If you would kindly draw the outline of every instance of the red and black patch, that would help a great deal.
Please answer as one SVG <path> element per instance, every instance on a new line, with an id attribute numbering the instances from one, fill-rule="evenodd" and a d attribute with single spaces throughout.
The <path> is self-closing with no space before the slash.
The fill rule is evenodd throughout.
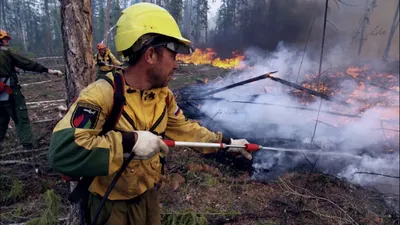
<path id="1" fill-rule="evenodd" d="M 82 103 L 78 103 L 75 109 L 71 118 L 71 126 L 75 128 L 92 129 L 96 127 L 99 118 L 100 112 L 100 107 L 88 104 Z"/>

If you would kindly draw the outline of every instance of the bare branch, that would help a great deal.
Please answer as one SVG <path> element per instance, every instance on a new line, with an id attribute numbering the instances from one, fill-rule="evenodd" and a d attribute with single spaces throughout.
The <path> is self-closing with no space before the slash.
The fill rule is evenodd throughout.
<path id="1" fill-rule="evenodd" d="M 42 81 L 29 83 L 19 85 L 23 87 L 31 85 L 41 84 L 45 83 L 54 82 L 60 81 L 64 78 L 57 78 L 59 79 L 54 79 Z"/>
<path id="2" fill-rule="evenodd" d="M 48 150 L 48 147 L 44 147 L 46 148 L 35 149 L 25 150 L 13 151 L 1 154 L 0 157 L 2 157 L 10 155 L 18 154 L 29 153 L 38 152 L 46 150 Z"/>
<path id="3" fill-rule="evenodd" d="M 44 123 L 56 121 L 60 120 L 60 118 L 55 118 L 51 119 L 47 119 L 35 121 L 31 121 L 31 124 L 35 124 Z"/>
<path id="4" fill-rule="evenodd" d="M 8 224 L 11 225 L 25 225 L 29 223 L 27 222 L 25 223 L 18 223 Z M 64 217 L 66 218 L 59 218 L 58 221 L 63 222 L 61 221 L 65 221 L 69 218 Z"/>
<path id="5" fill-rule="evenodd" d="M 382 176 L 391 178 L 400 179 L 400 177 L 398 176 L 389 175 L 377 173 L 371 172 L 356 172 L 353 174 L 360 174 L 373 175 Z"/>
<path id="6" fill-rule="evenodd" d="M 45 153 L 41 153 L 32 157 L 30 157 L 18 160 L 8 160 L 0 161 L 0 165 L 4 165 L 21 164 L 28 164 L 35 165 L 39 163 L 28 162 L 26 161 L 32 160 L 39 157 L 47 154 L 47 152 L 43 152 Z"/>
<path id="7" fill-rule="evenodd" d="M 303 198 L 311 199 L 322 200 L 328 202 L 337 208 L 342 212 L 345 214 L 348 219 L 345 219 L 349 222 L 353 224 L 358 224 L 344 209 L 331 200 L 327 198 L 316 196 L 310 192 L 306 189 L 303 188 L 304 192 L 307 192 L 308 194 L 309 195 L 302 194 L 295 190 L 290 186 L 283 180 L 280 177 L 278 183 L 278 184 L 283 191 L 293 195 L 299 196 Z"/>
<path id="8" fill-rule="evenodd" d="M 327 23 L 331 25 L 335 30 L 339 31 L 339 30 L 333 23 L 328 20 L 327 19 Z"/>
<path id="9" fill-rule="evenodd" d="M 61 103 L 59 102 L 65 103 L 66 100 L 64 99 L 60 99 L 56 100 L 51 100 L 43 101 L 31 102 L 27 102 L 26 105 L 37 105 L 46 104 L 57 103 Z"/>
<path id="10" fill-rule="evenodd" d="M 355 7 L 359 5 L 354 5 L 344 2 L 342 1 L 344 0 L 335 0 L 345 5 L 353 7 Z"/>

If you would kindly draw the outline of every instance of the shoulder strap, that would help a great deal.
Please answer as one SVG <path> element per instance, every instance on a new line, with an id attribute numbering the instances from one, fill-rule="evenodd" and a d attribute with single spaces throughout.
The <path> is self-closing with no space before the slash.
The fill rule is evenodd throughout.
<path id="1" fill-rule="evenodd" d="M 113 98 L 113 104 L 111 112 L 103 126 L 102 130 L 99 135 L 103 135 L 113 129 L 121 116 L 125 102 L 124 91 L 124 80 L 123 76 L 119 73 L 113 73 L 114 81 L 112 81 L 107 77 L 104 76 L 102 79 L 104 79 L 113 86 L 114 93 Z"/>
<path id="2" fill-rule="evenodd" d="M 113 102 L 113 106 L 111 112 L 103 126 L 102 130 L 99 135 L 103 135 L 114 128 L 120 117 L 122 113 L 125 102 L 124 91 L 124 79 L 122 75 L 118 73 L 113 73 L 114 81 L 105 76 L 101 78 L 106 80 L 109 84 L 113 86 L 114 93 Z M 88 189 L 95 177 L 90 175 L 89 177 L 83 177 L 78 183 L 74 190 L 70 193 L 68 198 L 71 202 L 76 203 L 84 197 L 87 192 L 88 194 Z"/>

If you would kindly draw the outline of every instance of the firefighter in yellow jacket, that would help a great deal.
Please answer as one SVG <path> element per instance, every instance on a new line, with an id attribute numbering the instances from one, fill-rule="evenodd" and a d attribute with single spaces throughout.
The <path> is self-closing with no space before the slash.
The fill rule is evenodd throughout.
<path id="1" fill-rule="evenodd" d="M 158 135 L 163 136 L 179 141 L 220 142 L 235 144 L 242 144 L 249 143 L 244 139 L 232 139 L 225 137 L 220 133 L 214 133 L 194 122 L 187 120 L 178 106 L 172 92 L 167 86 L 177 66 L 176 53 L 186 54 L 191 53 L 190 41 L 182 37 L 181 33 L 173 17 L 164 9 L 156 5 L 148 3 L 137 3 L 124 10 L 117 23 L 115 42 L 117 50 L 129 59 L 128 66 L 123 72 L 125 80 L 125 93 L 126 103 L 123 115 L 119 120 L 114 130 L 100 136 L 101 128 L 111 111 L 113 102 L 113 88 L 106 80 L 100 79 L 81 91 L 80 95 L 67 114 L 55 127 L 51 141 L 49 155 L 50 165 L 55 169 L 68 176 L 97 176 L 90 187 L 89 205 L 91 219 L 99 206 L 100 202 L 117 171 L 122 166 L 124 154 L 133 152 L 135 156 L 121 176 L 108 198 L 96 224 L 141 225 L 161 225 L 161 220 L 157 185 L 160 181 L 162 164 L 160 158 L 168 153 L 168 148 Z M 231 148 L 226 151 L 239 153 L 250 160 L 252 155 L 241 148 Z M 218 149 L 204 149 L 204 153 L 210 153 L 218 151 Z M 106 77 L 113 79 L 112 73 L 108 73 Z"/>
<path id="2" fill-rule="evenodd" d="M 114 71 L 115 66 L 121 66 L 122 64 L 111 52 L 109 48 L 107 48 L 105 44 L 101 43 L 98 43 L 96 47 L 98 51 L 94 56 L 95 65 L 99 66 L 98 67 L 97 79 L 101 77 L 106 75 L 108 73 Z"/>

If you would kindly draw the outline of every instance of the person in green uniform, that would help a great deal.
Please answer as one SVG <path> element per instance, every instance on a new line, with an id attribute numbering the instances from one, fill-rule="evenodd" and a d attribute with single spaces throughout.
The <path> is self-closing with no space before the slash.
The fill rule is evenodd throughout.
<path id="1" fill-rule="evenodd" d="M 8 124 L 11 117 L 14 121 L 20 142 L 25 149 L 33 149 L 33 137 L 24 96 L 22 95 L 18 81 L 17 73 L 15 67 L 30 71 L 41 72 L 45 72 L 56 75 L 61 75 L 62 71 L 49 69 L 44 66 L 13 52 L 9 47 L 9 42 L 11 38 L 4 30 L 0 30 L 0 150 L 8 128 Z"/>
<path id="2" fill-rule="evenodd" d="M 109 48 L 107 48 L 105 44 L 101 43 L 98 43 L 96 47 L 98 51 L 99 52 L 94 55 L 94 64 L 98 66 L 98 70 L 96 80 L 100 78 L 100 77 L 104 77 L 107 73 L 114 71 L 114 68 L 119 68 L 122 64 L 111 52 Z"/>

